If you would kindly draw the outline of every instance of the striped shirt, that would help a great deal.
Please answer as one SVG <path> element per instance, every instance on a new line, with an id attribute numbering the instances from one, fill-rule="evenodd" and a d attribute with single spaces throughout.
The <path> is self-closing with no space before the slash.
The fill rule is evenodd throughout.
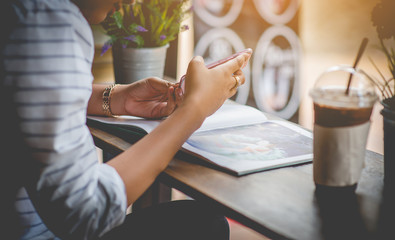
<path id="1" fill-rule="evenodd" d="M 24 187 L 18 191 L 15 201 L 15 210 L 18 215 L 19 227 L 22 233 L 19 239 L 90 239 L 101 235 L 123 222 L 126 211 L 126 197 L 124 184 L 115 170 L 106 164 L 99 164 L 92 137 L 86 125 L 87 104 L 91 94 L 93 77 L 91 71 L 94 49 L 94 44 L 90 26 L 77 7 L 69 0 L 14 0 L 13 11 L 18 19 L 1 54 L 4 68 L 3 86 L 15 89 L 12 99 L 16 106 L 17 115 L 20 120 L 15 122 L 22 133 L 22 140 L 29 149 L 25 162 L 29 161 L 34 167 L 24 181 Z"/>

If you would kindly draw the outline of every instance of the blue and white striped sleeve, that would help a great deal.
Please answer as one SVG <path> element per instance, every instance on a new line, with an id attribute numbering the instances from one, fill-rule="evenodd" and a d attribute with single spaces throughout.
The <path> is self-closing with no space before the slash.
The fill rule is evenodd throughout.
<path id="1" fill-rule="evenodd" d="M 24 140 L 30 150 L 30 160 L 34 166 L 31 177 L 27 180 L 26 188 L 32 202 L 45 225 L 56 235 L 62 238 L 83 239 L 99 236 L 123 222 L 127 206 L 124 185 L 120 177 L 112 167 L 99 163 L 92 137 L 86 125 L 86 111 L 92 88 L 92 79 L 91 68 L 93 53 L 93 41 L 90 27 L 77 8 L 67 0 L 39 0 L 37 1 L 21 1 L 25 4 L 15 8 L 20 21 L 16 29 L 12 32 L 10 42 L 4 50 L 6 75 L 4 81 L 16 89 L 14 97 Z"/>

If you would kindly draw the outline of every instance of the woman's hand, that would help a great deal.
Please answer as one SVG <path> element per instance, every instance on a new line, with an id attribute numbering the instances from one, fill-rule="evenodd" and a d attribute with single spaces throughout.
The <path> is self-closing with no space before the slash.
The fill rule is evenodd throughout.
<path id="1" fill-rule="evenodd" d="M 120 85 L 115 88 L 111 98 L 111 109 L 114 114 L 121 113 L 119 114 L 129 115 L 147 118 L 161 118 L 170 115 L 175 110 L 177 103 L 181 100 L 174 94 L 175 88 L 173 83 L 157 78 L 152 77 L 150 78 L 143 79 L 131 84 L 125 85 Z"/>
<path id="2" fill-rule="evenodd" d="M 185 92 L 183 97 L 184 99 L 181 104 L 191 105 L 193 109 L 200 110 L 203 115 L 208 116 L 215 112 L 225 101 L 236 93 L 238 85 L 236 80 L 239 80 L 241 85 L 245 83 L 245 77 L 241 69 L 247 62 L 251 55 L 251 53 L 243 53 L 237 57 L 209 70 L 205 65 L 202 57 L 198 56 L 191 60 L 188 67 L 185 83 Z"/>

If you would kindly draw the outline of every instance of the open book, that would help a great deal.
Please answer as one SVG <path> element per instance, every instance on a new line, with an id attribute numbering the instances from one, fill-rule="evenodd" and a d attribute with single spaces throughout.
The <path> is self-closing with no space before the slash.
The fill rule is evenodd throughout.
<path id="1" fill-rule="evenodd" d="M 264 113 L 252 107 L 228 101 L 218 110 L 212 115 L 207 118 L 202 125 L 183 145 L 181 150 L 198 157 L 201 161 L 207 161 L 210 165 L 235 175 L 239 176 L 255 172 L 312 161 L 313 153 L 312 133 L 303 129 L 295 124 L 281 120 L 268 120 Z M 128 116 L 120 116 L 116 118 L 95 116 L 88 116 L 88 121 L 94 121 L 97 123 L 114 126 L 126 129 L 133 134 L 129 138 L 141 137 L 150 132 L 160 124 L 161 120 L 149 120 L 141 118 Z"/>

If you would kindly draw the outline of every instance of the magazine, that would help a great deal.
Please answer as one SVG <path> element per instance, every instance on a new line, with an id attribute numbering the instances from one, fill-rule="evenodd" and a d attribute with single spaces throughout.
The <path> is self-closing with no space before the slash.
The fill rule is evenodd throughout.
<path id="1" fill-rule="evenodd" d="M 195 156 L 209 164 L 234 175 L 240 176 L 251 173 L 270 169 L 288 166 L 302 163 L 311 162 L 313 157 L 313 148 L 312 133 L 295 124 L 282 120 L 269 120 L 263 112 L 253 107 L 239 104 L 229 101 L 227 101 L 223 106 L 205 120 L 201 127 L 193 133 L 189 139 L 183 145 L 181 151 L 186 152 Z M 88 116 L 88 120 L 97 122 L 103 124 L 124 128 L 133 133 L 130 138 L 137 137 L 141 137 L 152 131 L 163 120 L 150 120 L 142 118 L 129 116 L 120 116 L 115 118 L 98 116 Z"/>

